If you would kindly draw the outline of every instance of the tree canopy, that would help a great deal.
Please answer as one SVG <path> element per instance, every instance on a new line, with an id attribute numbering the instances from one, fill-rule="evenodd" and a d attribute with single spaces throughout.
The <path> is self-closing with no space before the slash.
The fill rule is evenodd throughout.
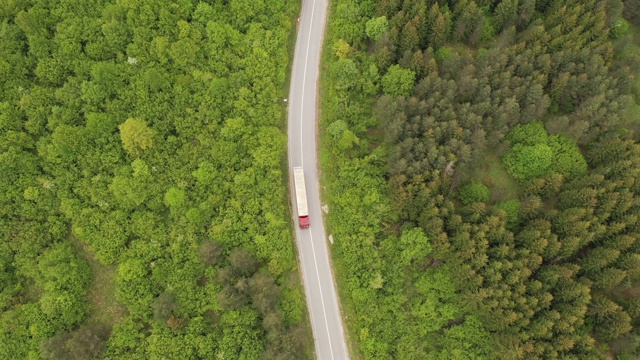
<path id="1" fill-rule="evenodd" d="M 0 359 L 162 359 L 267 358 L 302 359 L 312 357 L 311 335 L 296 269 L 286 189 L 281 164 L 286 154 L 286 138 L 282 130 L 286 117 L 285 84 L 299 3 L 283 1 L 140 1 L 4 1 L 0 3 L 0 285 Z"/>
<path id="2" fill-rule="evenodd" d="M 364 1 L 333 1 L 327 43 L 342 38 L 351 49 L 344 57 L 327 56 L 327 67 L 349 59 L 352 73 L 365 74 L 374 66 L 381 78 L 361 76 L 346 88 L 337 86 L 335 77 L 324 77 L 321 121 L 323 172 L 330 212 L 327 216 L 346 312 L 350 314 L 346 326 L 361 358 L 382 359 L 576 359 L 633 358 L 640 355 L 637 309 L 639 243 L 637 230 L 638 200 L 637 90 L 632 83 L 638 68 L 636 31 L 640 12 L 633 1 L 562 0 Z M 360 140 L 355 146 L 343 148 L 335 140 L 348 130 Z M 383 19 L 388 19 L 388 30 L 382 32 Z"/>

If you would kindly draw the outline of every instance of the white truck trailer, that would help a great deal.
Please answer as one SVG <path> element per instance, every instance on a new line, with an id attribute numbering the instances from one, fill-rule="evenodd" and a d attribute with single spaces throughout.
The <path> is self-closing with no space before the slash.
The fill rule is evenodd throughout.
<path id="1" fill-rule="evenodd" d="M 307 200 L 305 184 L 304 177 L 304 173 L 302 167 L 294 167 L 294 180 L 296 193 L 297 207 L 300 228 L 308 228 L 310 224 L 309 219 Z"/>

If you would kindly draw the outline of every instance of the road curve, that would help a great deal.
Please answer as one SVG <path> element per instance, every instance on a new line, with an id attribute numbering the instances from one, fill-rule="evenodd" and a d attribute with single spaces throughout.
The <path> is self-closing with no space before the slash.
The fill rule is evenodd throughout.
<path id="1" fill-rule="evenodd" d="M 291 198 L 293 203 L 293 212 L 296 228 L 296 236 L 306 296 L 314 336 L 317 358 L 323 360 L 347 360 L 348 356 L 341 315 L 331 269 L 326 235 L 322 220 L 317 171 L 316 140 L 316 94 L 320 59 L 328 4 L 328 0 L 303 0 L 292 69 L 289 103 L 288 126 L 288 145 Z M 306 229 L 298 228 L 295 194 L 293 185 L 293 170 L 294 166 L 302 166 L 304 170 L 310 221 L 311 225 Z"/>

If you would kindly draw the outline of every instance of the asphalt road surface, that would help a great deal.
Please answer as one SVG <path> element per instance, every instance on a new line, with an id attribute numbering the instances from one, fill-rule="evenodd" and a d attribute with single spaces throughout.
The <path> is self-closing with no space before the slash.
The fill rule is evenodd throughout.
<path id="1" fill-rule="evenodd" d="M 323 40 L 328 0 L 303 0 L 293 63 L 289 101 L 288 140 L 290 182 L 293 185 L 293 167 L 302 166 L 304 170 L 309 211 L 310 227 L 302 230 L 298 226 L 294 186 L 290 185 L 296 228 L 296 235 L 307 302 L 309 310 L 318 360 L 347 360 L 348 356 L 341 315 L 329 260 L 328 243 L 321 215 L 321 207 L 317 177 L 316 134 L 316 94 L 320 56 Z"/>

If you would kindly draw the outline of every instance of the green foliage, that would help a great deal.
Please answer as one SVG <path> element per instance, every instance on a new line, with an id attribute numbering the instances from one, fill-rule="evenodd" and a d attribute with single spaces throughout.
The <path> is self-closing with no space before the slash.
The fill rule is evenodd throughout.
<path id="1" fill-rule="evenodd" d="M 348 126 L 346 122 L 342 120 L 337 120 L 333 122 L 326 128 L 327 133 L 332 137 L 334 141 L 338 142 L 343 136 L 344 132 L 348 130 Z"/>
<path id="2" fill-rule="evenodd" d="M 345 150 L 352 148 L 355 145 L 359 144 L 360 140 L 352 131 L 348 129 L 348 126 L 346 122 L 342 120 L 338 120 L 330 124 L 327 128 L 327 132 L 329 133 L 340 149 Z"/>
<path id="3" fill-rule="evenodd" d="M 184 190 L 175 187 L 171 187 L 165 194 L 164 199 L 167 205 L 173 208 L 178 208 L 182 207 L 185 203 L 186 199 L 186 194 Z"/>
<path id="4" fill-rule="evenodd" d="M 455 358 L 472 359 L 489 359 L 491 352 L 488 345 L 490 342 L 490 333 L 485 330 L 480 320 L 474 316 L 468 316 L 461 325 L 454 326 L 446 330 L 443 338 L 442 349 L 438 354 L 436 358 L 442 360 Z"/>
<path id="5" fill-rule="evenodd" d="M 618 39 L 624 36 L 628 33 L 629 29 L 629 24 L 625 19 L 621 18 L 620 18 L 615 21 L 610 30 L 610 34 L 611 38 L 616 39 Z"/>
<path id="6" fill-rule="evenodd" d="M 338 147 L 343 150 L 346 150 L 352 148 L 352 146 L 359 143 L 359 139 L 358 138 L 354 133 L 349 130 L 345 130 L 342 135 L 342 136 L 338 142 Z"/>
<path id="7" fill-rule="evenodd" d="M 450 48 L 446 47 L 440 47 L 436 52 L 434 56 L 435 59 L 439 62 L 443 62 L 449 58 L 453 55 L 453 51 Z"/>
<path id="8" fill-rule="evenodd" d="M 143 331 L 143 324 L 130 317 L 126 317 L 121 321 L 115 324 L 114 328 L 113 328 L 107 344 L 107 355 L 113 356 L 117 358 L 121 358 L 144 359 L 146 355 L 145 335 Z"/>
<path id="9" fill-rule="evenodd" d="M 216 168 L 212 163 L 208 162 L 204 162 L 199 164 L 198 169 L 191 174 L 203 185 L 208 185 L 212 183 L 216 178 Z"/>
<path id="10" fill-rule="evenodd" d="M 524 125 L 517 124 L 505 137 L 514 146 L 505 155 L 503 159 L 504 163 L 511 175 L 520 180 L 533 179 L 553 172 L 559 173 L 569 180 L 587 172 L 587 163 L 574 140 L 564 135 L 556 135 L 549 137 L 543 124 L 538 120 Z M 549 160 L 549 150 L 553 156 Z"/>
<path id="11" fill-rule="evenodd" d="M 490 189 L 485 185 L 480 183 L 470 183 L 460 188 L 458 197 L 465 205 L 469 205 L 475 203 L 485 203 L 489 201 L 491 197 Z"/>
<path id="12" fill-rule="evenodd" d="M 72 248 L 68 243 L 58 243 L 48 250 L 39 258 L 38 265 L 39 275 L 38 284 L 43 290 L 43 294 L 39 301 L 42 312 L 57 329 L 69 329 L 83 319 L 87 310 L 87 303 L 84 297 L 86 292 L 85 288 L 89 281 L 90 273 L 86 263 L 76 258 Z"/>
<path id="13" fill-rule="evenodd" d="M 593 302 L 590 310 L 593 314 L 595 319 L 594 330 L 597 337 L 605 341 L 610 341 L 619 337 L 629 332 L 632 328 L 631 319 L 627 313 L 616 303 L 604 297 L 596 297 Z"/>
<path id="14" fill-rule="evenodd" d="M 397 96 L 408 96 L 412 91 L 415 80 L 415 73 L 409 69 L 404 69 L 397 65 L 392 65 L 382 78 L 381 82 L 383 91 L 385 94 Z"/>
<path id="15" fill-rule="evenodd" d="M 527 145 L 517 144 L 510 149 L 503 157 L 503 162 L 508 172 L 515 178 L 519 180 L 524 180 L 531 179 L 542 176 L 548 173 L 553 161 L 554 154 L 552 148 L 546 144 L 542 143 L 534 145 Z"/>
<path id="16" fill-rule="evenodd" d="M 498 31 L 499 32 L 503 31 L 514 25 L 516 21 L 518 14 L 518 0 L 503 0 L 496 6 L 494 10 L 493 21 L 492 21 Z"/>
<path id="17" fill-rule="evenodd" d="M 347 42 L 342 39 L 339 39 L 339 40 L 335 42 L 332 49 L 336 56 L 340 59 L 346 59 L 351 51 L 351 47 Z"/>
<path id="18" fill-rule="evenodd" d="M 258 359 L 263 350 L 263 346 L 259 339 L 262 330 L 256 327 L 258 314 L 254 311 L 245 309 L 238 311 L 231 311 L 224 314 L 220 321 L 221 328 L 223 329 L 219 344 L 219 349 L 221 353 L 230 354 L 237 354 L 238 359 Z"/>
<path id="19" fill-rule="evenodd" d="M 334 80 L 336 90 L 346 91 L 355 87 L 358 81 L 359 75 L 359 71 L 356 66 L 354 62 L 350 59 L 341 59 L 334 63 L 330 71 L 331 75 Z"/>
<path id="20" fill-rule="evenodd" d="M 380 17 L 372 18 L 366 22 L 365 29 L 367 35 L 371 40 L 375 41 L 379 39 L 386 33 L 388 32 L 389 28 L 389 24 L 385 15 Z"/>
<path id="21" fill-rule="evenodd" d="M 330 212 L 326 223 L 334 237 L 333 249 L 347 314 L 347 329 L 357 345 L 357 356 L 367 358 L 430 359 L 602 358 L 625 353 L 617 344 L 634 335 L 637 306 L 627 306 L 638 272 L 629 270 L 637 266 L 637 191 L 638 147 L 634 141 L 614 140 L 618 135 L 631 139 L 633 131 L 626 123 L 630 73 L 624 69 L 631 60 L 620 52 L 629 37 L 610 43 L 622 6 L 622 1 L 518 1 L 392 2 L 340 1 L 332 7 L 328 37 L 329 42 L 363 26 L 378 15 L 389 19 L 389 35 L 359 46 L 355 41 L 349 55 L 358 69 L 366 69 L 372 61 L 381 69 L 410 69 L 416 73 L 416 85 L 402 97 L 394 97 L 382 81 L 383 97 L 362 82 L 346 91 L 335 91 L 334 79 L 325 76 L 321 144 L 324 152 L 322 166 Z M 482 182 L 491 188 L 495 207 L 476 202 L 464 207 L 450 200 L 457 183 Z M 357 152 L 336 143 L 346 128 L 354 132 L 363 146 Z M 593 307 L 597 295 L 620 305 L 599 315 Z M 359 126 L 372 109 L 380 127 Z M 634 1 L 624 3 L 627 20 L 634 16 Z M 500 155 L 508 172 L 521 183 L 512 183 L 500 165 Z M 409 236 L 408 229 L 420 228 L 425 236 Z M 429 244 L 428 253 L 416 245 Z M 370 12 L 364 19 L 352 15 Z"/>
<path id="22" fill-rule="evenodd" d="M 304 294 L 302 291 L 294 287 L 287 286 L 282 289 L 282 299 L 279 306 L 282 311 L 284 316 L 284 320 L 285 324 L 293 324 L 301 322 L 304 316 L 303 310 L 305 301 Z"/>
<path id="23" fill-rule="evenodd" d="M 309 333 L 299 330 L 305 320 L 302 315 L 266 326 L 265 317 L 283 319 L 279 304 L 292 314 L 304 314 L 304 302 L 283 300 L 280 287 L 297 276 L 281 166 L 287 140 L 281 129 L 286 109 L 278 102 L 283 96 L 298 3 L 275 1 L 234 1 L 215 4 L 178 2 L 144 2 L 132 7 L 122 2 L 60 1 L 1 3 L 0 12 L 0 175 L 0 359 L 77 358 L 150 359 L 235 357 L 230 351 L 245 351 L 251 359 L 278 356 L 301 359 L 310 347 Z M 243 248 L 253 256 L 237 272 L 261 270 L 268 279 L 254 282 L 243 310 L 258 316 L 243 316 L 245 326 L 223 340 L 239 345 L 224 348 L 220 319 L 227 313 L 215 300 L 222 289 L 215 276 L 230 260 L 219 244 L 234 244 L 228 249 Z M 109 326 L 116 322 L 112 332 L 95 333 L 93 324 Z M 90 269 L 75 257 L 74 250 L 90 263 L 94 279 L 89 285 Z M 289 339 L 298 339 L 303 348 L 283 345 Z M 239 350 L 247 343 L 255 344 L 252 350 Z M 131 316 L 118 323 L 124 311 Z"/>
<path id="24" fill-rule="evenodd" d="M 38 188 L 34 187 L 29 187 L 24 190 L 24 197 L 26 200 L 30 200 L 35 201 L 39 198 L 39 192 Z"/>
<path id="25" fill-rule="evenodd" d="M 506 134 L 505 138 L 513 145 L 519 144 L 528 145 L 543 144 L 548 142 L 549 137 L 543 123 L 539 121 L 534 121 L 527 124 L 518 124 L 514 127 Z"/>
<path id="26" fill-rule="evenodd" d="M 520 209 L 521 205 L 520 201 L 516 200 L 508 200 L 498 203 L 494 206 L 504 211 L 505 211 L 507 224 L 512 228 L 513 228 L 519 225 L 521 221 Z"/>
<path id="27" fill-rule="evenodd" d="M 431 252 L 431 246 L 423 230 L 419 228 L 414 228 L 407 231 L 403 231 L 402 235 L 400 238 L 400 242 L 402 249 L 401 257 L 402 259 L 402 264 L 409 265 L 415 261 L 423 261 Z"/>
<path id="28" fill-rule="evenodd" d="M 104 263 L 109 264 L 115 262 L 121 254 L 127 241 L 128 231 L 127 227 L 128 223 L 127 214 L 122 211 L 114 211 L 109 213 L 105 213 L 95 209 L 85 208 L 76 217 L 76 223 L 72 226 L 73 234 L 90 246 L 91 249 L 96 252 L 96 256 Z"/>
<path id="29" fill-rule="evenodd" d="M 587 163 L 579 148 L 573 139 L 563 135 L 555 135 L 550 138 L 549 145 L 552 149 L 554 153 L 554 157 L 551 169 L 555 172 L 559 173 L 569 179 L 572 179 L 587 173 L 588 167 Z"/>
<path id="30" fill-rule="evenodd" d="M 145 121 L 135 118 L 129 118 L 122 124 L 118 126 L 120 133 L 124 149 L 134 156 L 140 155 L 143 151 L 153 147 L 153 138 L 155 134 L 154 129 L 149 128 Z"/>
<path id="31" fill-rule="evenodd" d="M 423 328 L 428 331 L 435 331 L 444 327 L 448 322 L 457 318 L 460 314 L 460 308 L 454 304 L 452 300 L 455 296 L 456 286 L 451 280 L 449 275 L 449 271 L 447 267 L 441 267 L 432 269 L 419 278 L 415 284 L 416 291 L 421 295 L 414 300 L 413 308 L 414 315 L 426 323 Z"/>
<path id="32" fill-rule="evenodd" d="M 496 33 L 496 32 L 493 19 L 494 18 L 485 16 L 484 18 L 483 25 L 480 37 L 480 40 L 485 41 L 489 41 L 493 39 L 495 37 Z"/>
<path id="33" fill-rule="evenodd" d="M 128 176 L 116 175 L 109 186 L 109 189 L 113 194 L 118 203 L 125 208 L 133 208 L 142 205 L 146 200 L 149 193 L 144 183 L 139 180 L 145 180 L 143 179 L 138 180 Z"/>

